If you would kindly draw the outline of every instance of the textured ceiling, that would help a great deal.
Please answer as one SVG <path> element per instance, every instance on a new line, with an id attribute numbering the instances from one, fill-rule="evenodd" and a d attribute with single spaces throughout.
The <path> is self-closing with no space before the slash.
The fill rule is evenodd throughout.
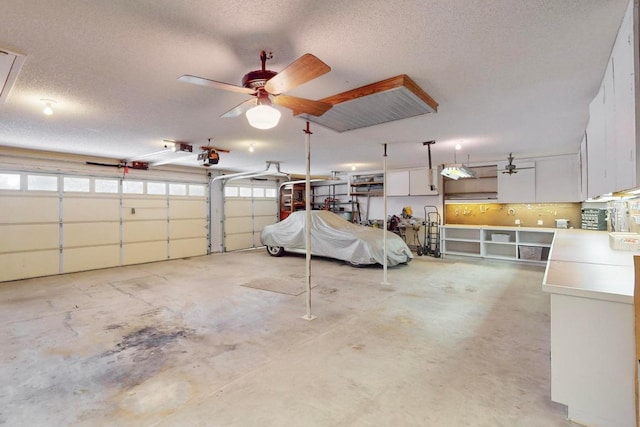
<path id="1" fill-rule="evenodd" d="M 266 67 L 277 72 L 306 52 L 312 53 L 332 67 L 332 71 L 288 93 L 317 100 L 404 73 L 439 103 L 437 112 L 340 133 L 312 123 L 312 174 L 349 170 L 353 164 L 361 170 L 382 168 L 382 143 L 389 143 L 389 168 L 425 166 L 428 157 L 422 141 L 437 140 L 432 150 L 434 164 L 452 161 L 454 144 L 463 143 L 461 155 L 473 161 L 502 160 L 512 151 L 515 157 L 576 153 L 588 119 L 588 104 L 596 93 L 628 0 L 404 0 L 300 1 L 160 0 L 59 0 L 53 3 L 36 0 L 4 0 L 1 5 L 0 48 L 28 56 L 6 102 L 0 105 L 0 145 L 95 155 L 130 160 L 158 151 L 166 138 L 201 146 L 211 137 L 214 145 L 232 151 L 222 155 L 218 168 L 233 170 L 263 169 L 266 160 L 280 161 L 285 172 L 304 173 L 304 121 L 283 108 L 283 117 L 277 129 L 262 131 L 249 127 L 244 117 L 222 118 L 218 116 L 247 99 L 245 95 L 177 82 L 182 73 L 240 85 L 243 74 L 260 68 L 259 51 L 274 52 Z M 56 99 L 56 112 L 52 117 L 41 114 L 40 98 Z M 194 154 L 177 164 L 197 166 Z M 247 152 L 252 143 L 256 151 Z"/>

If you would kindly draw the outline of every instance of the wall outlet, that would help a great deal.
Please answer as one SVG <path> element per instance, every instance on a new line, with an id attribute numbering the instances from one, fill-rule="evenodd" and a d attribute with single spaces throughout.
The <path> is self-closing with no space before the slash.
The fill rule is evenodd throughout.
<path id="1" fill-rule="evenodd" d="M 537 221 L 537 225 L 543 225 L 543 221 L 542 219 L 538 219 Z"/>
<path id="2" fill-rule="evenodd" d="M 516 225 L 520 225 L 521 223 L 522 222 L 518 219 L 516 219 L 515 222 Z"/>

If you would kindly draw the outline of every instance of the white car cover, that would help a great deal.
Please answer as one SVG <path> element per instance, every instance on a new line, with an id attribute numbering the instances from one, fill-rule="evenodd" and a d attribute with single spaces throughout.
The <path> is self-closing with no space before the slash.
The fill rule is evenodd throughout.
<path id="1" fill-rule="evenodd" d="M 322 210 L 311 211 L 311 254 L 334 258 L 350 262 L 354 264 L 383 264 L 384 256 L 383 230 L 354 224 L 331 212 Z M 286 250 L 299 252 L 305 250 L 305 229 L 306 211 L 297 211 L 288 216 L 285 220 L 265 227 L 261 234 L 261 240 L 264 245 L 282 247 Z M 401 263 L 408 263 L 413 257 L 411 251 L 402 238 L 395 234 L 385 230 L 387 237 L 387 266 L 394 266 Z"/>

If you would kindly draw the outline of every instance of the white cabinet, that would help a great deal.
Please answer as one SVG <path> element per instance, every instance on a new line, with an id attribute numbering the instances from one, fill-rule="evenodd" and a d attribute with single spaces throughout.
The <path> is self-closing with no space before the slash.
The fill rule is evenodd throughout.
<path id="1" fill-rule="evenodd" d="M 638 185 L 636 178 L 636 155 L 635 114 L 635 98 L 633 39 L 633 14 L 627 13 L 622 24 L 613 49 L 611 61 L 614 93 L 612 95 L 613 101 L 614 119 L 612 136 L 615 140 L 615 149 L 611 150 L 614 158 L 613 166 L 615 167 L 615 189 L 619 190 L 632 188 Z"/>
<path id="2" fill-rule="evenodd" d="M 638 154 L 636 136 L 636 113 L 635 109 L 636 91 L 634 77 L 633 2 L 631 2 L 622 23 L 598 93 L 589 106 L 590 116 L 586 131 L 587 159 L 587 193 L 589 197 L 595 197 L 606 193 L 625 190 L 638 186 L 639 163 L 637 159 Z"/>
<path id="3" fill-rule="evenodd" d="M 535 202 L 540 203 L 563 202 L 578 202 L 583 200 L 580 196 L 580 182 L 579 155 L 574 155 L 558 156 L 541 159 L 536 161 L 535 178 Z"/>
<path id="4" fill-rule="evenodd" d="M 506 162 L 498 162 L 497 197 L 499 203 L 532 203 L 536 201 L 536 171 L 534 162 L 517 162 L 518 172 L 513 174 L 505 174 L 501 173 L 505 168 Z"/>
<path id="5" fill-rule="evenodd" d="M 410 181 L 409 180 L 409 171 L 388 171 L 386 185 L 387 183 L 387 196 L 408 196 L 409 194 Z"/>
<path id="6" fill-rule="evenodd" d="M 434 195 L 438 194 L 437 189 L 431 190 L 429 180 L 429 172 L 428 168 L 418 168 L 416 169 L 387 171 L 387 196 L 407 196 Z M 437 183 L 437 176 L 433 176 L 434 188 Z"/>
<path id="7" fill-rule="evenodd" d="M 588 196 L 591 198 L 601 195 L 610 191 L 613 186 L 613 182 L 607 179 L 606 144 L 604 114 L 605 116 L 604 101 L 604 89 L 601 87 L 598 93 L 589 106 L 590 119 L 588 123 L 586 133 L 588 168 Z"/>
<path id="8" fill-rule="evenodd" d="M 441 227 L 441 253 L 445 255 L 459 255 L 537 263 L 546 263 L 555 232 L 555 229 L 509 227 L 449 225 Z"/>
<path id="9" fill-rule="evenodd" d="M 429 170 L 428 168 L 421 168 L 417 169 L 413 169 L 409 170 L 409 195 L 437 195 L 438 174 L 436 169 L 431 170 L 431 181 L 433 184 L 433 190 L 432 190 L 430 181 Z"/>

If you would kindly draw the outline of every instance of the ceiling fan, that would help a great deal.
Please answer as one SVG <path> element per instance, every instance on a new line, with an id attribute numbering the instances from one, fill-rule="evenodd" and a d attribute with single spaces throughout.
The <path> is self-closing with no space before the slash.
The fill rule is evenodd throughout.
<path id="1" fill-rule="evenodd" d="M 529 169 L 533 169 L 533 167 L 522 167 L 518 168 L 517 166 L 513 164 L 514 157 L 513 156 L 510 152 L 508 158 L 507 156 L 508 162 L 507 166 L 506 164 L 505 166 L 505 170 L 501 173 L 511 175 L 516 173 L 520 170 Z"/>
<path id="2" fill-rule="evenodd" d="M 242 79 L 242 86 L 217 81 L 191 75 L 184 75 L 178 78 L 179 81 L 250 95 L 254 97 L 238 105 L 225 113 L 220 117 L 235 117 L 246 111 L 247 118 L 252 126 L 261 129 L 268 129 L 277 125 L 281 113 L 270 105 L 273 103 L 290 109 L 296 114 L 308 114 L 316 116 L 321 116 L 333 106 L 329 103 L 291 96 L 282 94 L 297 87 L 330 71 L 330 67 L 312 54 L 306 53 L 287 66 L 284 70 L 277 72 L 266 69 L 266 61 L 273 58 L 272 54 L 261 50 L 260 57 L 262 66 L 260 70 L 249 71 Z"/>

